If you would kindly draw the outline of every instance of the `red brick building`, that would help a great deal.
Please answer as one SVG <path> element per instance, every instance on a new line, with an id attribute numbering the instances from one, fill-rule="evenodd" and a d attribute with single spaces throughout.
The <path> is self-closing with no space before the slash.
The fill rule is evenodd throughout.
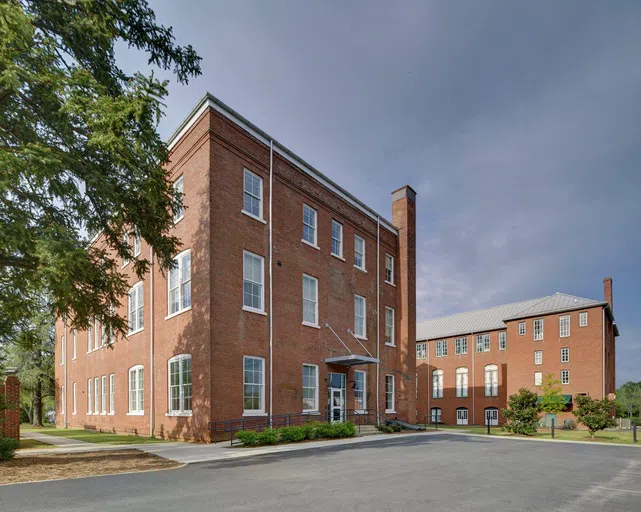
<path id="1" fill-rule="evenodd" d="M 613 397 L 615 390 L 615 338 L 618 334 L 612 307 L 612 279 L 604 279 L 604 301 L 590 300 L 560 293 L 550 296 L 453 315 L 421 322 L 417 326 L 417 421 L 438 421 L 447 424 L 485 424 L 489 414 L 490 422 L 497 425 L 503 422 L 500 410 L 507 406 L 507 398 L 524 386 L 540 394 L 542 381 L 549 372 L 561 382 L 567 405 L 566 411 L 558 415 L 557 421 L 572 418 L 572 400 L 578 394 L 587 394 L 595 398 Z"/>
<path id="2" fill-rule="evenodd" d="M 166 277 L 155 267 L 140 283 L 131 271 L 131 290 L 119 311 L 129 318 L 130 334 L 124 339 L 112 339 L 97 322 L 89 332 L 73 332 L 61 319 L 56 325 L 57 425 L 208 441 L 207 424 L 212 421 L 294 413 L 341 419 L 350 410 L 370 410 L 408 420 L 415 418 L 415 193 L 408 185 L 393 192 L 391 223 L 213 96 L 205 95 L 169 140 L 171 155 L 169 169 L 176 188 L 184 194 L 184 211 L 176 217 L 173 232 L 183 243 L 176 270 Z M 133 228 L 130 236 L 131 258 L 154 255 L 144 241 L 137 238 Z M 124 261 L 125 273 L 132 263 Z"/>

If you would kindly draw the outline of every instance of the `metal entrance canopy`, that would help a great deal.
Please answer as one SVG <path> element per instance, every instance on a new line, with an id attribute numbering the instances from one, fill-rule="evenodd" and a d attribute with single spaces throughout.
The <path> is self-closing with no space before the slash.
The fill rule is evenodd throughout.
<path id="1" fill-rule="evenodd" d="M 372 357 L 362 355 L 352 354 L 327 358 L 325 360 L 326 363 L 331 364 L 336 364 L 350 367 L 352 366 L 368 364 L 375 364 L 379 363 L 379 359 Z"/>

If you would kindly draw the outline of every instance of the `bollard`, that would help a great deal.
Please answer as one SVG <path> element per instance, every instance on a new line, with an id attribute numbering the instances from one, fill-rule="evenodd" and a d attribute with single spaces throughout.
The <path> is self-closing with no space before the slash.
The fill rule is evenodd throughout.
<path id="1" fill-rule="evenodd" d="M 637 443 L 637 420 L 634 420 L 633 425 L 633 442 L 636 443 Z"/>
<path id="2" fill-rule="evenodd" d="M 553 440 L 555 436 L 555 420 L 553 417 L 551 420 L 551 436 Z"/>

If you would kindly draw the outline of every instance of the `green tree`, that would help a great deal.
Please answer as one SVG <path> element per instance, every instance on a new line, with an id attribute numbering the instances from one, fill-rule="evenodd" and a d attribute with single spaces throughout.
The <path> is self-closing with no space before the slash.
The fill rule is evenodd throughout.
<path id="1" fill-rule="evenodd" d="M 567 407 L 562 392 L 561 382 L 557 379 L 555 379 L 552 373 L 548 373 L 544 378 L 542 384 L 542 394 L 539 400 L 541 411 L 546 413 L 555 414 L 561 412 Z"/>
<path id="2" fill-rule="evenodd" d="M 579 423 L 581 423 L 588 428 L 592 439 L 595 433 L 606 428 L 615 427 L 616 423 L 612 416 L 615 406 L 615 402 L 606 398 L 601 400 L 596 400 L 586 395 L 577 395 L 575 398 L 575 409 L 573 413 Z"/>
<path id="3" fill-rule="evenodd" d="M 537 429 L 538 417 L 540 410 L 540 405 L 538 402 L 538 395 L 526 388 L 521 388 L 517 393 L 510 396 L 508 400 L 508 408 L 502 410 L 502 415 L 507 420 L 502 429 L 517 434 L 529 435 L 535 433 Z"/>
<path id="4" fill-rule="evenodd" d="M 641 415 L 641 382 L 633 382 L 629 381 L 616 390 L 616 399 L 617 415 L 631 417 Z"/>
<path id="5" fill-rule="evenodd" d="M 101 317 L 105 327 L 124 334 L 126 323 L 109 305 L 117 305 L 127 290 L 126 278 L 116 261 L 124 256 L 133 261 L 133 272 L 140 277 L 150 269 L 147 255 L 134 257 L 122 236 L 134 226 L 152 249 L 161 269 L 169 268 L 180 241 L 170 234 L 174 209 L 180 206 L 181 198 L 174 198 L 167 172 L 168 149 L 157 132 L 168 84 L 155 78 L 153 74 L 126 74 L 116 63 L 115 48 L 116 43 L 147 54 L 151 66 L 173 72 L 181 84 L 200 73 L 200 58 L 190 46 L 176 46 L 171 28 L 157 25 L 154 13 L 144 0 L 84 0 L 62 1 L 40 0 L 6 0 L 0 3 L 0 223 L 0 341 L 14 340 L 19 322 L 38 313 L 43 289 L 52 295 L 52 315 L 66 314 L 72 325 L 84 330 L 93 316 Z M 90 245 L 91 234 L 102 233 L 106 246 Z"/>

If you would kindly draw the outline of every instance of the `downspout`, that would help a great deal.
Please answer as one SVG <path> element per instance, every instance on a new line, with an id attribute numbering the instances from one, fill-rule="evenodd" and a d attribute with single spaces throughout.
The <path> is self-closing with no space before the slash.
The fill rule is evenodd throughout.
<path id="1" fill-rule="evenodd" d="M 153 248 L 150 247 L 150 407 L 149 436 L 153 438 L 154 432 L 155 414 L 154 407 L 154 281 Z"/>
<path id="2" fill-rule="evenodd" d="M 66 315 L 63 323 L 63 327 L 64 351 L 63 349 L 64 357 L 63 363 L 64 367 L 64 392 L 62 398 L 64 425 L 64 428 L 67 428 L 67 393 L 68 389 L 67 382 L 67 353 L 68 349 L 67 336 L 67 326 Z"/>
<path id="3" fill-rule="evenodd" d="M 272 208 L 273 186 L 273 140 L 270 141 L 269 196 L 269 416 L 271 425 L 273 414 L 273 285 L 272 280 L 273 258 L 273 233 Z"/>
<path id="4" fill-rule="evenodd" d="M 475 392 L 476 388 L 475 383 L 475 358 L 476 346 L 473 337 L 473 333 L 470 333 L 470 342 L 468 345 L 468 350 L 472 349 L 472 383 L 473 381 L 472 388 L 472 403 L 473 415 L 472 424 L 475 424 L 475 418 L 476 420 L 475 411 Z"/>
<path id="5" fill-rule="evenodd" d="M 381 294 L 380 285 L 380 217 L 377 216 L 377 340 L 376 357 L 377 361 L 376 366 L 376 416 L 377 426 L 379 423 L 379 416 L 378 412 L 380 404 L 379 402 L 380 374 L 380 292 Z"/>
<path id="6" fill-rule="evenodd" d="M 431 421 L 430 399 L 431 395 L 431 388 L 430 390 L 432 375 L 430 371 L 430 341 L 426 339 L 427 361 L 428 366 L 427 385 L 427 410 L 426 412 Z"/>
<path id="7" fill-rule="evenodd" d="M 605 308 L 602 308 L 602 398 L 605 398 Z"/>

